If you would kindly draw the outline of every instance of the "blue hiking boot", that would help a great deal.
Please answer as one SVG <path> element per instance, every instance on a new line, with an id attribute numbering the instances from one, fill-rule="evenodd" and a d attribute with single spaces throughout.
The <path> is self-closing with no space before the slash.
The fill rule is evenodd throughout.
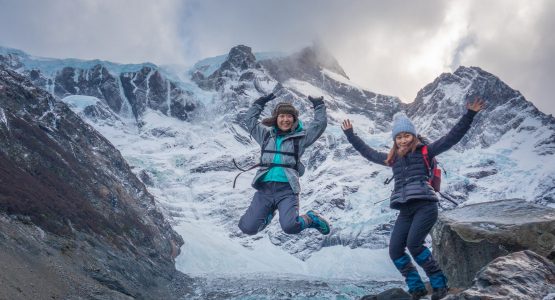
<path id="1" fill-rule="evenodd" d="M 411 300 L 415 300 L 422 299 L 422 297 L 425 297 L 428 293 L 429 292 L 425 289 L 418 289 L 416 290 L 410 291 L 411 299 Z"/>
<path id="2" fill-rule="evenodd" d="M 433 289 L 432 300 L 438 300 L 442 299 L 447 296 L 449 290 L 448 287 L 443 287 L 445 288 L 435 288 Z"/>
<path id="3" fill-rule="evenodd" d="M 448 281 L 446 277 L 441 270 L 429 276 L 430 282 L 430 284 L 433 290 L 432 299 L 433 300 L 438 300 L 444 298 L 448 293 L 449 289 L 447 285 L 447 281 Z"/>
<path id="4" fill-rule="evenodd" d="M 420 299 L 428 294 L 428 292 L 416 268 L 413 264 L 409 255 L 405 253 L 402 256 L 392 261 L 396 267 L 401 273 L 405 277 L 405 281 L 409 289 L 408 292 L 411 296 L 412 300 Z"/>
<path id="5" fill-rule="evenodd" d="M 324 235 L 328 235 L 330 232 L 330 226 L 328 221 L 322 217 L 317 213 L 311 210 L 309 210 L 306 214 L 308 220 L 309 220 L 307 228 L 314 228 Z"/>

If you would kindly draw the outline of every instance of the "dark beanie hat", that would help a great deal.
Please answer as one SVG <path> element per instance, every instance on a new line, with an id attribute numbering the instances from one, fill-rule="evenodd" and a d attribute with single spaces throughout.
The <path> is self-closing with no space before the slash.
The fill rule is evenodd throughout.
<path id="1" fill-rule="evenodd" d="M 279 114 L 289 114 L 293 116 L 294 118 L 295 123 L 293 127 L 295 129 L 298 123 L 298 117 L 299 113 L 297 109 L 290 103 L 284 102 L 280 102 L 282 103 L 277 104 L 272 113 L 272 116 L 268 118 L 263 119 L 261 123 L 264 125 L 272 127 L 273 126 L 277 126 L 277 118 Z"/>

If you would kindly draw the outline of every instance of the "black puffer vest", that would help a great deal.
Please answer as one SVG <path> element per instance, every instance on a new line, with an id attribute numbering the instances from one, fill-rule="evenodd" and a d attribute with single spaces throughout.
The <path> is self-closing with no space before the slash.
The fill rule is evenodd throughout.
<path id="1" fill-rule="evenodd" d="M 390 208 L 398 209 L 402 204 L 409 202 L 414 199 L 434 201 L 438 201 L 438 198 L 429 182 L 429 172 L 427 169 L 422 153 L 422 148 L 423 144 L 420 144 L 415 151 L 409 153 L 403 157 L 398 157 L 392 166 L 394 181 L 394 188 L 391 195 L 390 202 Z"/>

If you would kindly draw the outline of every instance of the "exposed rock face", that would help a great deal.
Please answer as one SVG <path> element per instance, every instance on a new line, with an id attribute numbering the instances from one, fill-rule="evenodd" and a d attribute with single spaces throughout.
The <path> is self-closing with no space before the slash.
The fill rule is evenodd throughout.
<path id="1" fill-rule="evenodd" d="M 525 251 L 517 252 L 501 257 L 495 259 L 481 270 L 474 279 L 472 287 L 455 295 L 450 295 L 444 299 L 448 300 L 511 299 L 533 300 L 542 299 L 550 294 L 555 293 L 555 265 L 547 259 L 531 251 Z"/>
<path id="2" fill-rule="evenodd" d="M 433 140 L 441 136 L 438 132 L 444 132 L 452 127 L 457 119 L 466 109 L 465 104 L 473 100 L 478 95 L 486 100 L 486 109 L 478 115 L 472 128 L 461 141 L 457 147 L 466 149 L 477 146 L 485 148 L 497 142 L 507 133 L 512 130 L 517 132 L 548 131 L 543 138 L 534 144 L 534 151 L 541 155 L 547 155 L 555 153 L 555 136 L 552 132 L 555 128 L 555 120 L 552 116 L 543 114 L 530 102 L 526 100 L 520 92 L 511 88 L 496 76 L 477 67 L 464 67 L 460 66 L 454 73 L 445 73 L 419 91 L 415 100 L 409 105 L 408 115 L 414 119 L 420 130 L 425 129 Z M 527 122 L 531 116 L 539 121 L 536 122 Z M 495 113 L 486 113 L 495 109 Z"/>
<path id="3" fill-rule="evenodd" d="M 442 213 L 432 232 L 434 253 L 444 271 L 449 279 L 450 287 L 469 287 L 477 271 L 496 258 L 516 251 L 531 250 L 545 257 L 553 255 L 555 240 L 555 209 L 530 203 L 523 200 L 513 199 L 470 205 Z"/>
<path id="4" fill-rule="evenodd" d="M 250 47 L 242 45 L 239 45 L 232 48 L 228 54 L 227 59 L 220 65 L 221 66 L 206 78 L 202 74 L 200 71 L 194 72 L 191 78 L 202 88 L 208 90 L 221 90 L 224 85 L 231 79 L 239 80 L 240 82 L 247 81 L 251 81 L 256 78 L 255 71 L 261 69 L 261 65 L 256 62 L 256 59 Z M 240 89 L 235 91 L 243 91 L 245 87 L 239 85 Z"/>
<path id="5" fill-rule="evenodd" d="M 49 254 L 62 271 L 50 273 L 88 278 L 84 284 L 95 283 L 115 295 L 145 298 L 168 297 L 165 287 L 175 272 L 174 260 L 183 241 L 166 220 L 156 206 L 154 200 L 114 146 L 90 126 L 86 124 L 62 102 L 57 101 L 47 92 L 32 85 L 29 80 L 17 73 L 0 66 L 0 219 L 3 229 L 0 233 L 2 248 L 15 256 L 20 252 L 22 262 L 28 262 L 33 253 L 38 259 L 37 265 L 47 267 Z M 61 283 L 59 291 L 65 291 L 69 297 L 81 287 L 66 290 Z M 21 288 L 16 284 L 8 288 L 15 289 Z M 11 273 L 17 270 L 2 270 Z M 33 235 L 25 234 L 30 231 Z"/>
<path id="6" fill-rule="evenodd" d="M 77 61 L 73 63 L 67 63 L 51 61 L 43 65 L 34 61 L 27 54 L 14 49 L 0 55 L 0 63 L 11 69 L 17 70 L 29 77 L 34 85 L 48 90 L 57 98 L 61 99 L 67 96 L 74 95 L 92 96 L 100 99 L 108 105 L 113 112 L 122 116 L 135 118 L 140 126 L 142 116 L 147 108 L 161 112 L 165 115 L 188 121 L 195 110 L 199 109 L 200 103 L 194 97 L 192 92 L 182 88 L 175 82 L 167 78 L 162 73 L 157 66 L 150 64 L 137 65 L 132 68 L 105 62 L 95 61 Z M 25 65 L 24 61 L 32 61 L 29 67 Z"/>

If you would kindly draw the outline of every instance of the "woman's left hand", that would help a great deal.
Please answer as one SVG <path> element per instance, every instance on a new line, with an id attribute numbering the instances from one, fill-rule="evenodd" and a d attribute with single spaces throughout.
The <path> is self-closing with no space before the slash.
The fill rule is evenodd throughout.
<path id="1" fill-rule="evenodd" d="M 477 112 L 481 111 L 484 108 L 485 104 L 485 100 L 477 96 L 473 99 L 475 100 L 471 103 L 467 103 L 466 107 L 467 107 L 468 110 L 471 110 Z"/>

